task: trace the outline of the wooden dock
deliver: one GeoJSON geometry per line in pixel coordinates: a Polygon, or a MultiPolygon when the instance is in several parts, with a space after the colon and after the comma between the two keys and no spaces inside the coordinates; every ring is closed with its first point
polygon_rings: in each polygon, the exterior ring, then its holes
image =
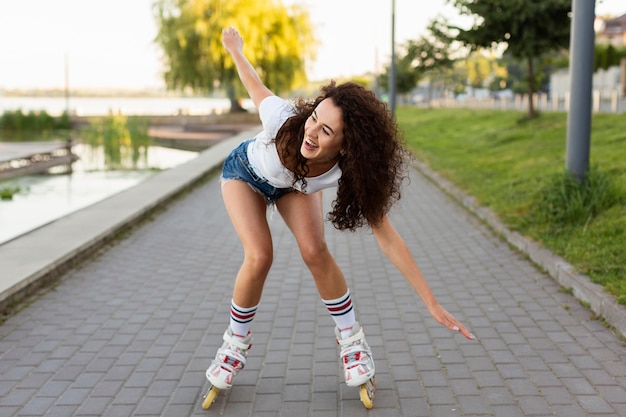
{"type": "Polygon", "coordinates": [[[233,136],[241,131],[254,127],[254,125],[210,125],[204,128],[195,126],[187,126],[163,125],[150,128],[148,134],[155,144],[164,147],[197,152],[200,152],[210,147],[224,139],[233,136]]]}
{"type": "Polygon", "coordinates": [[[6,179],[18,176],[43,173],[47,172],[50,168],[61,165],[69,165],[79,158],[71,152],[71,144],[58,141],[53,142],[0,142],[0,179],[6,179]]]}

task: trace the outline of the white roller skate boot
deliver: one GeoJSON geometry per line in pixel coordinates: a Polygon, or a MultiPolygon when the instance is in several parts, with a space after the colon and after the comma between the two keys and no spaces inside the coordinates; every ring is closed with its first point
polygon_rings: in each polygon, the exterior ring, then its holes
{"type": "Polygon", "coordinates": [[[373,407],[373,403],[375,387],[375,367],[370,348],[366,341],[362,326],[357,322],[352,326],[351,335],[345,338],[341,337],[340,331],[337,327],[335,330],[337,341],[341,348],[340,355],[344,370],[345,383],[349,386],[354,387],[359,386],[360,390],[360,397],[365,407],[369,409],[373,407]]]}
{"type": "Polygon", "coordinates": [[[239,371],[245,367],[247,355],[247,352],[251,346],[252,338],[250,334],[243,339],[233,337],[232,331],[229,326],[223,336],[224,342],[217,352],[215,358],[206,371],[206,376],[212,386],[205,397],[202,406],[204,409],[208,409],[215,399],[219,390],[227,390],[232,388],[234,378],[239,371]]]}

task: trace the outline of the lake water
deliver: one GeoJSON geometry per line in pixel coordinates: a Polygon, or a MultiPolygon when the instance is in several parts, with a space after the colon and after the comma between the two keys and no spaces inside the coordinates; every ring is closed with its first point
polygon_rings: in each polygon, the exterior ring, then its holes
{"type": "Polygon", "coordinates": [[[72,173],[44,175],[28,175],[0,182],[0,188],[7,186],[18,186],[22,191],[14,195],[12,200],[0,200],[0,244],[33,230],[75,211],[95,203],[133,186],[155,174],[159,170],[167,169],[182,164],[196,157],[198,153],[154,146],[148,146],[145,160],[133,170],[105,170],[101,168],[101,162],[92,156],[97,153],[87,145],[78,144],[73,147],[73,152],[81,158],[72,165],[72,173]]]}
{"type": "MultiPolygon", "coordinates": [[[[135,185],[153,175],[159,170],[168,169],[186,162],[196,157],[198,153],[155,146],[149,146],[145,157],[133,169],[109,170],[103,167],[101,151],[92,149],[88,145],[77,143],[72,150],[81,158],[73,164],[72,174],[36,175],[24,176],[10,180],[0,181],[0,188],[7,186],[18,186],[23,191],[15,195],[11,201],[0,200],[0,244],[44,225],[75,211],[88,206],[135,185]]],[[[106,115],[112,112],[128,115],[173,115],[182,112],[193,115],[220,113],[227,110],[230,104],[227,99],[203,98],[99,98],[76,97],[69,100],[70,109],[80,116],[106,115]]],[[[0,97],[0,115],[8,110],[14,111],[20,108],[24,112],[45,110],[50,115],[60,115],[66,108],[66,100],[62,97],[0,97]]],[[[45,140],[38,137],[32,137],[27,140],[45,140]]],[[[12,139],[0,136],[0,141],[12,139]]]]}

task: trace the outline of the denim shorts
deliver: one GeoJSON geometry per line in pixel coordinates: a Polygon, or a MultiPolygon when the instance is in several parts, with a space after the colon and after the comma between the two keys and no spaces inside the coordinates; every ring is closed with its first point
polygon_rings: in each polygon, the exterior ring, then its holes
{"type": "Polygon", "coordinates": [[[240,180],[249,184],[253,189],[261,194],[266,200],[267,204],[275,204],[278,199],[289,192],[293,191],[293,188],[277,188],[268,183],[266,179],[256,174],[249,161],[247,154],[247,145],[255,139],[250,139],[243,142],[232,151],[224,161],[222,170],[221,179],[222,183],[231,180],[240,180]]]}

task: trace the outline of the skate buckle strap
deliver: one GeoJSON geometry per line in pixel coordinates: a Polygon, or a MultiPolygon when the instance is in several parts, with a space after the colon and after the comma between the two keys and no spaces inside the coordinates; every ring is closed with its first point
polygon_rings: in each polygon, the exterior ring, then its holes
{"type": "Polygon", "coordinates": [[[235,346],[236,347],[245,351],[247,351],[251,346],[250,342],[248,344],[240,342],[240,341],[233,337],[228,334],[228,331],[226,331],[223,336],[223,340],[228,343],[235,346]]]}
{"type": "Polygon", "coordinates": [[[364,339],[364,334],[362,326],[357,333],[347,338],[343,339],[339,339],[337,340],[339,344],[343,347],[343,346],[348,345],[361,340],[364,339]]]}

